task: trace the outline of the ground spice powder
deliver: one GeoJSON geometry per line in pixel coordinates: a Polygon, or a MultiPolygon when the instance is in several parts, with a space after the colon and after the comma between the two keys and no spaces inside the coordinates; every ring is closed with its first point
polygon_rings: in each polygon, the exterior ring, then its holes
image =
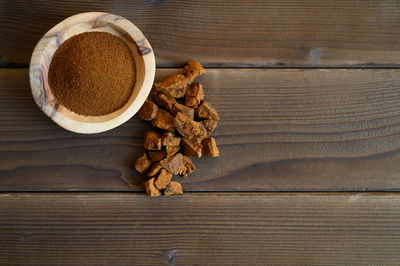
{"type": "Polygon", "coordinates": [[[119,109],[125,105],[129,99],[132,93],[136,79],[135,70],[135,63],[132,52],[126,43],[120,38],[108,33],[102,32],[89,32],[74,36],[67,40],[58,48],[53,57],[50,65],[48,79],[51,90],[58,102],[70,110],[76,113],[87,116],[95,116],[106,115],[119,109]]]}

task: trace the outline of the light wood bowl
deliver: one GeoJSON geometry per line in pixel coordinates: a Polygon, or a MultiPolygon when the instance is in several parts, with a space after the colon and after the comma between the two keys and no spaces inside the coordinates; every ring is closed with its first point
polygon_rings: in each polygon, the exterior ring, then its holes
{"type": "Polygon", "coordinates": [[[40,109],[56,123],[62,127],[68,130],[79,133],[97,133],[107,131],[120,125],[128,120],[140,109],[151,90],[155,74],[155,60],[153,51],[148,41],[140,30],[132,23],[126,19],[120,16],[101,12],[88,12],[78,14],[70,17],[59,23],[44,35],[37,44],[32,54],[29,71],[31,88],[33,96],[40,109]],[[84,116],[73,112],[58,103],[51,91],[48,81],[48,71],[52,57],[60,45],[69,38],[80,33],[94,31],[107,32],[117,36],[123,39],[131,49],[136,63],[136,82],[131,96],[127,104],[120,109],[112,113],[101,116],[84,116]]]}

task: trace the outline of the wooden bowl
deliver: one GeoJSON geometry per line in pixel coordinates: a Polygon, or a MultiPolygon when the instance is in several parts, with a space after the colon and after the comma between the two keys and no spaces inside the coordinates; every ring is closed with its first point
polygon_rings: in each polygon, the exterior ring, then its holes
{"type": "Polygon", "coordinates": [[[120,125],[128,120],[140,109],[151,90],[155,74],[155,60],[153,51],[148,41],[140,30],[132,23],[126,19],[120,16],[101,12],[88,12],[78,14],[70,17],[59,23],[44,35],[37,44],[32,54],[29,71],[31,88],[33,96],[40,109],[56,123],[62,127],[68,130],[79,133],[97,133],[107,131],[120,125]],[[85,116],[72,112],[58,102],[52,93],[48,81],[48,71],[52,57],[60,45],[69,38],[80,33],[94,31],[107,32],[122,38],[130,47],[134,57],[136,65],[136,82],[131,96],[127,103],[120,109],[112,113],[101,116],[85,116]]]}

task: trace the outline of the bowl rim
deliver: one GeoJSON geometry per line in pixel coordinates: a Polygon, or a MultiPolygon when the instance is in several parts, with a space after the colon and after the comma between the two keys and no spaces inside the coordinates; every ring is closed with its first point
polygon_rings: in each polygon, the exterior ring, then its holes
{"type": "MultiPolygon", "coordinates": [[[[153,50],[148,40],[136,25],[125,18],[121,16],[104,12],[84,12],[69,17],[63,20],[50,29],[38,42],[33,51],[31,58],[29,70],[29,75],[31,90],[34,99],[39,108],[58,125],[72,132],[87,134],[98,133],[112,129],[128,121],[140,108],[144,103],[150,93],[154,81],[156,64],[153,50]],[[63,43],[59,39],[59,34],[61,34],[67,29],[77,24],[92,23],[92,28],[98,27],[98,22],[105,24],[109,24],[122,30],[136,44],[139,57],[143,60],[141,71],[143,71],[143,81],[142,86],[137,90],[136,86],[134,92],[133,100],[129,100],[126,105],[113,113],[102,116],[85,116],[77,114],[60,105],[53,96],[48,85],[47,76],[48,69],[43,69],[42,58],[50,56],[46,52],[46,48],[51,42],[56,45],[56,49],[63,43]],[[73,114],[74,117],[79,117],[79,119],[74,119],[59,110],[73,114]]],[[[86,30],[82,32],[95,31],[97,30],[86,30]]],[[[49,59],[48,65],[50,65],[51,59],[49,59]]],[[[69,38],[75,35],[77,34],[72,34],[69,38]]]]}

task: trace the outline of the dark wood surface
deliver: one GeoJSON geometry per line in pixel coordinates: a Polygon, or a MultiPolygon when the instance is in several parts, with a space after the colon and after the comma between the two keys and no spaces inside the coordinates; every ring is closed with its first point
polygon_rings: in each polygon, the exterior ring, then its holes
{"type": "Polygon", "coordinates": [[[293,1],[84,1],[0,1],[0,265],[19,264],[67,264],[229,265],[398,265],[400,260],[400,45],[400,1],[293,1]],[[94,135],[75,134],[58,127],[37,108],[31,96],[27,68],[34,45],[46,31],[66,17],[83,11],[103,11],[123,15],[141,28],[154,48],[158,67],[157,78],[176,71],[189,58],[197,59],[207,67],[207,72],[200,80],[204,85],[207,98],[220,113],[221,119],[215,135],[222,156],[196,160],[197,171],[183,182],[184,196],[151,199],[146,197],[140,184],[142,179],[132,168],[132,162],[142,152],[143,136],[150,124],[134,118],[112,131],[94,135]]]}
{"type": "Polygon", "coordinates": [[[43,34],[63,19],[77,13],[91,11],[103,11],[122,15],[140,27],[148,38],[155,51],[158,67],[173,66],[181,66],[188,58],[196,58],[209,67],[286,66],[399,66],[400,58],[400,48],[399,43],[400,1],[355,1],[341,0],[317,1],[313,0],[299,1],[294,0],[244,1],[160,1],[67,1],[47,0],[25,1],[0,1],[0,66],[28,66],[33,47],[43,34]]]}
{"type": "MultiPolygon", "coordinates": [[[[209,69],[200,80],[204,85],[207,99],[219,110],[221,120],[214,134],[221,151],[221,157],[195,159],[198,170],[182,182],[186,191],[396,191],[400,190],[400,70],[373,70],[369,69],[291,70],[256,69],[251,70],[209,69]]],[[[96,135],[81,135],[66,131],[50,121],[35,105],[30,94],[27,70],[0,70],[1,89],[0,93],[0,191],[42,191],[65,190],[98,191],[128,191],[132,190],[122,179],[127,180],[135,190],[142,190],[140,177],[132,168],[132,163],[142,152],[144,132],[151,127],[148,123],[135,118],[115,130],[96,135]]],[[[176,70],[160,70],[156,73],[158,78],[176,70]]]]}
{"type": "Polygon", "coordinates": [[[33,262],[40,264],[70,264],[144,265],[293,265],[397,265],[400,260],[400,196],[396,194],[308,194],[298,194],[214,193],[189,194],[167,198],[147,198],[143,194],[123,193],[49,193],[27,194],[0,194],[0,213],[2,213],[0,225],[0,265],[33,262]]]}

